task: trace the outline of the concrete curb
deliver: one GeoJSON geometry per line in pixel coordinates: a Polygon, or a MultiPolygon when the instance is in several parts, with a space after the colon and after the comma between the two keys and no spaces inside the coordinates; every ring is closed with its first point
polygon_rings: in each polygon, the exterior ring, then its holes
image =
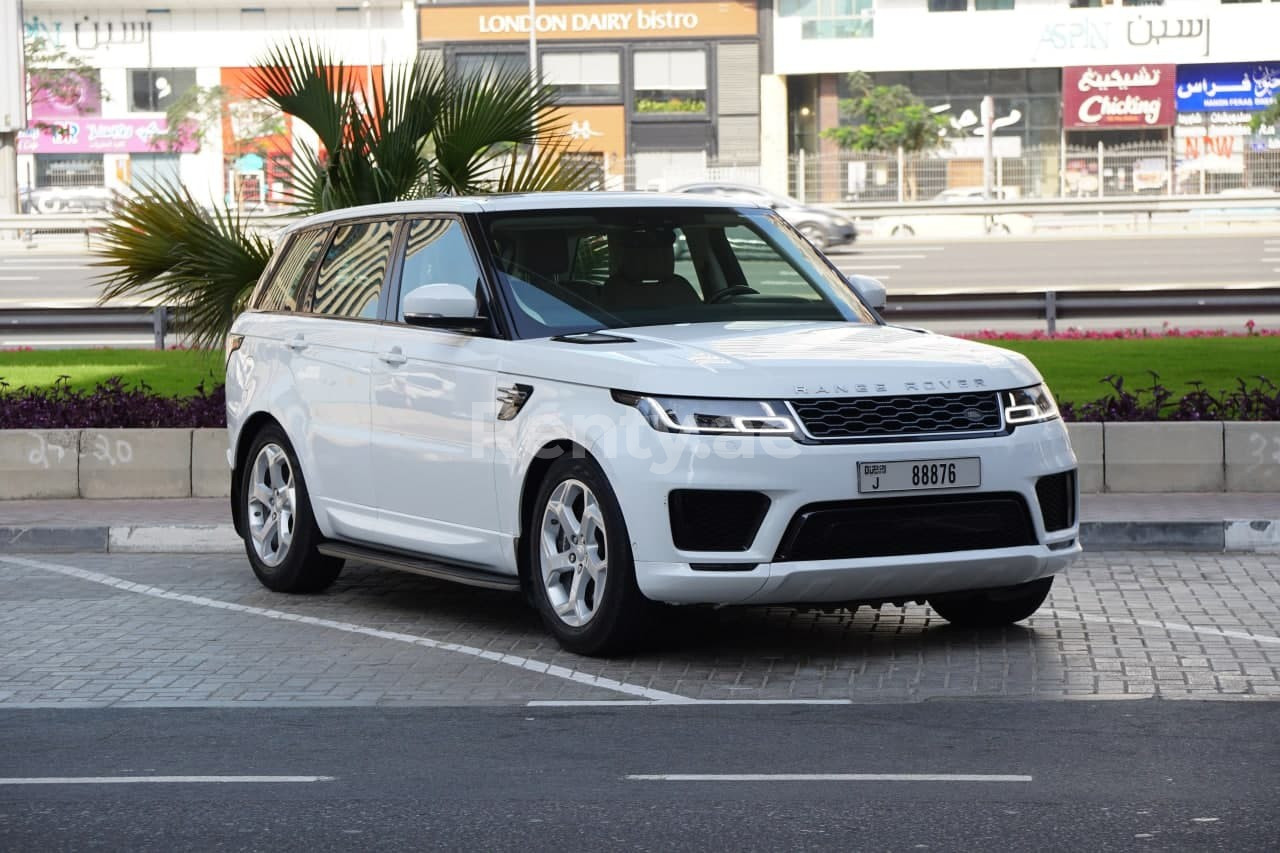
{"type": "MultiPolygon", "coordinates": [[[[230,524],[171,524],[165,525],[111,526],[107,525],[0,527],[0,553],[66,553],[70,552],[129,553],[229,554],[243,552],[244,545],[230,524]]],[[[1086,550],[1167,550],[1209,552],[1280,553],[1280,520],[1226,520],[1222,521],[1124,521],[1082,522],[1080,539],[1086,550]]]]}

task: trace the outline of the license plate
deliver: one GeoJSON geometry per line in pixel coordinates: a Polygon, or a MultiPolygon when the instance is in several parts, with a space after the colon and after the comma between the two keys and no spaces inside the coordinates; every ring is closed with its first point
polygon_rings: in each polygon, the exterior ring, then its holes
{"type": "Polygon", "coordinates": [[[860,493],[873,493],[964,488],[980,486],[980,457],[967,458],[858,463],[858,489],[860,493]]]}

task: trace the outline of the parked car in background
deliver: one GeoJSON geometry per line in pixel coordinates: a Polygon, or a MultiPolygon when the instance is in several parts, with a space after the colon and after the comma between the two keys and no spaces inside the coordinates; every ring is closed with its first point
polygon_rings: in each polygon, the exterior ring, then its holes
{"type": "Polygon", "coordinates": [[[233,519],[256,577],[275,592],[317,592],[333,583],[347,559],[525,595],[564,648],[588,655],[624,651],[654,633],[656,604],[859,606],[926,601],[944,618],[961,626],[998,627],[1027,618],[1043,603],[1056,575],[1080,552],[1075,458],[1052,396],[1030,361],[1012,351],[885,324],[871,306],[883,300],[883,287],[858,277],[847,278],[773,209],[741,199],[591,191],[435,199],[359,207],[311,217],[292,225],[227,339],[226,392],[233,519]],[[689,256],[675,255],[682,236],[689,256]]]}
{"type": "Polygon", "coordinates": [[[786,196],[775,194],[763,188],[749,185],[717,182],[702,182],[676,187],[670,191],[678,193],[689,193],[722,198],[742,198],[776,210],[780,216],[796,228],[817,248],[825,249],[855,242],[858,233],[852,218],[837,210],[807,204],[786,196]]]}
{"type": "MultiPolygon", "coordinates": [[[[974,203],[983,201],[986,197],[985,189],[981,186],[959,186],[946,189],[940,192],[934,197],[933,201],[956,203],[974,203]]],[[[992,199],[999,201],[1015,199],[1019,197],[1021,190],[1017,187],[997,186],[992,189],[992,199]]]]}

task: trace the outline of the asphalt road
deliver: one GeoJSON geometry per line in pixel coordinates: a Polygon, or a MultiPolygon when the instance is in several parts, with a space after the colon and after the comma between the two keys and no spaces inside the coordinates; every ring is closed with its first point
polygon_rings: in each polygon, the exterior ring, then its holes
{"type": "Polygon", "coordinates": [[[1280,826],[1280,745],[1275,738],[1280,706],[1272,703],[1187,703],[1149,701],[1098,703],[953,702],[904,706],[700,708],[339,709],[14,711],[0,714],[0,846],[9,849],[253,850],[444,849],[524,850],[1039,849],[1271,850],[1280,826]],[[149,777],[262,777],[256,782],[22,784],[21,779],[149,777]],[[752,774],[834,774],[834,778],[738,780],[752,774]],[[934,779],[848,779],[844,774],[920,775],[934,779]],[[318,781],[269,781],[273,777],[323,777],[318,781]],[[669,779],[671,774],[722,778],[669,779]]]}
{"type": "MultiPolygon", "coordinates": [[[[1062,236],[1051,238],[997,238],[943,241],[916,239],[868,241],[832,251],[831,257],[843,271],[878,277],[887,285],[891,301],[894,294],[914,292],[1141,288],[1162,287],[1206,288],[1280,285],[1280,229],[1273,233],[1148,236],[1062,236]]],[[[101,290],[94,281],[101,272],[87,253],[3,250],[0,254],[0,309],[24,307],[82,307],[95,305],[101,290]]],[[[21,345],[64,346],[85,345],[150,346],[150,334],[129,335],[96,333],[28,336],[0,329],[0,347],[21,345]]],[[[1249,316],[1201,318],[1215,327],[1242,324],[1249,316]]],[[[957,331],[943,322],[933,326],[942,331],[957,331]]],[[[964,329],[983,327],[991,324],[966,322],[964,329]]],[[[1119,325],[1134,325],[1128,318],[1116,318],[1119,325]]],[[[1254,316],[1257,322],[1270,322],[1271,318],[1254,316]]],[[[1028,329],[1043,324],[1027,321],[1028,329]]]]}
{"type": "Polygon", "coordinates": [[[728,850],[854,849],[929,850],[1271,850],[1280,828],[1280,614],[1275,601],[1277,566],[1271,555],[1101,552],[1086,555],[1059,579],[1047,605],[1021,626],[977,632],[945,625],[923,605],[844,614],[799,613],[782,608],[730,609],[629,658],[585,660],[557,648],[519,597],[354,565],[324,595],[286,596],[263,590],[239,555],[110,554],[0,555],[0,850],[728,850]]]}

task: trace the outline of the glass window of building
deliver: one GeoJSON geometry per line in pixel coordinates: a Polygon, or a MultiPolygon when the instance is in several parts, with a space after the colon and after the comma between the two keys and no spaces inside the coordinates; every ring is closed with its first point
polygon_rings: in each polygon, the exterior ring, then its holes
{"type": "Polygon", "coordinates": [[[634,55],[634,77],[635,111],[639,113],[707,113],[707,54],[706,50],[637,51],[634,55]]]}
{"type": "Polygon", "coordinates": [[[613,51],[583,51],[579,52],[549,51],[541,55],[541,70],[544,81],[555,88],[561,97],[579,99],[618,99],[621,95],[621,78],[620,55],[613,51]]]}
{"type": "Polygon", "coordinates": [[[966,11],[969,0],[928,0],[928,11],[933,12],[960,11],[966,11]]]}
{"type": "Polygon", "coordinates": [[[143,68],[128,70],[129,109],[135,112],[158,112],[166,110],[196,83],[195,69],[191,68],[143,68]]]}
{"type": "Polygon", "coordinates": [[[1002,10],[1013,9],[1015,6],[1015,0],[975,0],[975,9],[980,11],[987,10],[1002,10]]]}
{"type": "Polygon", "coordinates": [[[507,72],[529,74],[528,52],[524,50],[490,51],[483,52],[459,52],[454,55],[454,68],[457,74],[464,78],[482,74],[507,72]]]}

